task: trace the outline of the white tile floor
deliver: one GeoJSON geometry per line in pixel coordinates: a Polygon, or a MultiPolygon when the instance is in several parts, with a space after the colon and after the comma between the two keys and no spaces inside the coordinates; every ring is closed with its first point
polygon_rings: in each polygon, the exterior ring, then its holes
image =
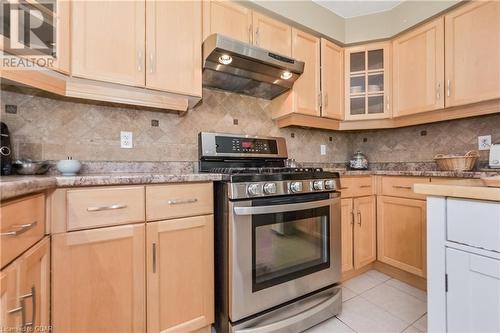
{"type": "Polygon", "coordinates": [[[305,332],[309,333],[334,333],[338,332],[377,333],[427,333],[427,305],[425,292],[377,271],[372,270],[366,273],[343,283],[343,306],[342,313],[336,317],[321,323],[305,332]]]}

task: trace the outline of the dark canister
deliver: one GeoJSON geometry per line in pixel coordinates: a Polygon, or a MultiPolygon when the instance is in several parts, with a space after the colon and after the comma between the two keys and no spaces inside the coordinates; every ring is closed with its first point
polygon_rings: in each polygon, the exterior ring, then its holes
{"type": "Polygon", "coordinates": [[[12,172],[12,153],[10,136],[8,128],[6,124],[0,121],[0,167],[1,175],[10,175],[12,172]]]}

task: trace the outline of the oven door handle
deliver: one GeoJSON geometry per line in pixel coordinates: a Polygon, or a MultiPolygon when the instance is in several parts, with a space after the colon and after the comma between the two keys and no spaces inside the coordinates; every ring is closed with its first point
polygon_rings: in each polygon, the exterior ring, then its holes
{"type": "Polygon", "coordinates": [[[237,215],[254,215],[275,213],[279,213],[293,211],[303,210],[322,207],[327,206],[333,204],[335,200],[340,200],[338,199],[327,199],[323,200],[299,203],[278,205],[264,206],[237,207],[234,207],[234,213],[237,215]]]}

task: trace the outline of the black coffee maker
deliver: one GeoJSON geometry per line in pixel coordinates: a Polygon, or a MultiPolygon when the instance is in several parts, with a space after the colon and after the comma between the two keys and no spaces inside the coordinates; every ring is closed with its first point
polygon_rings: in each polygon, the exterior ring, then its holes
{"type": "Polygon", "coordinates": [[[11,175],[12,171],[12,152],[11,145],[10,136],[8,128],[6,124],[0,121],[0,171],[1,175],[11,175]]]}

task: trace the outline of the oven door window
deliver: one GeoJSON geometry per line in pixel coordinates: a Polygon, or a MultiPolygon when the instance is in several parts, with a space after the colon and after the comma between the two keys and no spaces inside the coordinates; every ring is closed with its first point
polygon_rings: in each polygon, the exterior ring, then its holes
{"type": "Polygon", "coordinates": [[[288,212],[252,215],[252,247],[253,265],[252,269],[253,279],[252,288],[254,292],[325,269],[330,266],[329,245],[329,205],[324,207],[288,212]]]}

